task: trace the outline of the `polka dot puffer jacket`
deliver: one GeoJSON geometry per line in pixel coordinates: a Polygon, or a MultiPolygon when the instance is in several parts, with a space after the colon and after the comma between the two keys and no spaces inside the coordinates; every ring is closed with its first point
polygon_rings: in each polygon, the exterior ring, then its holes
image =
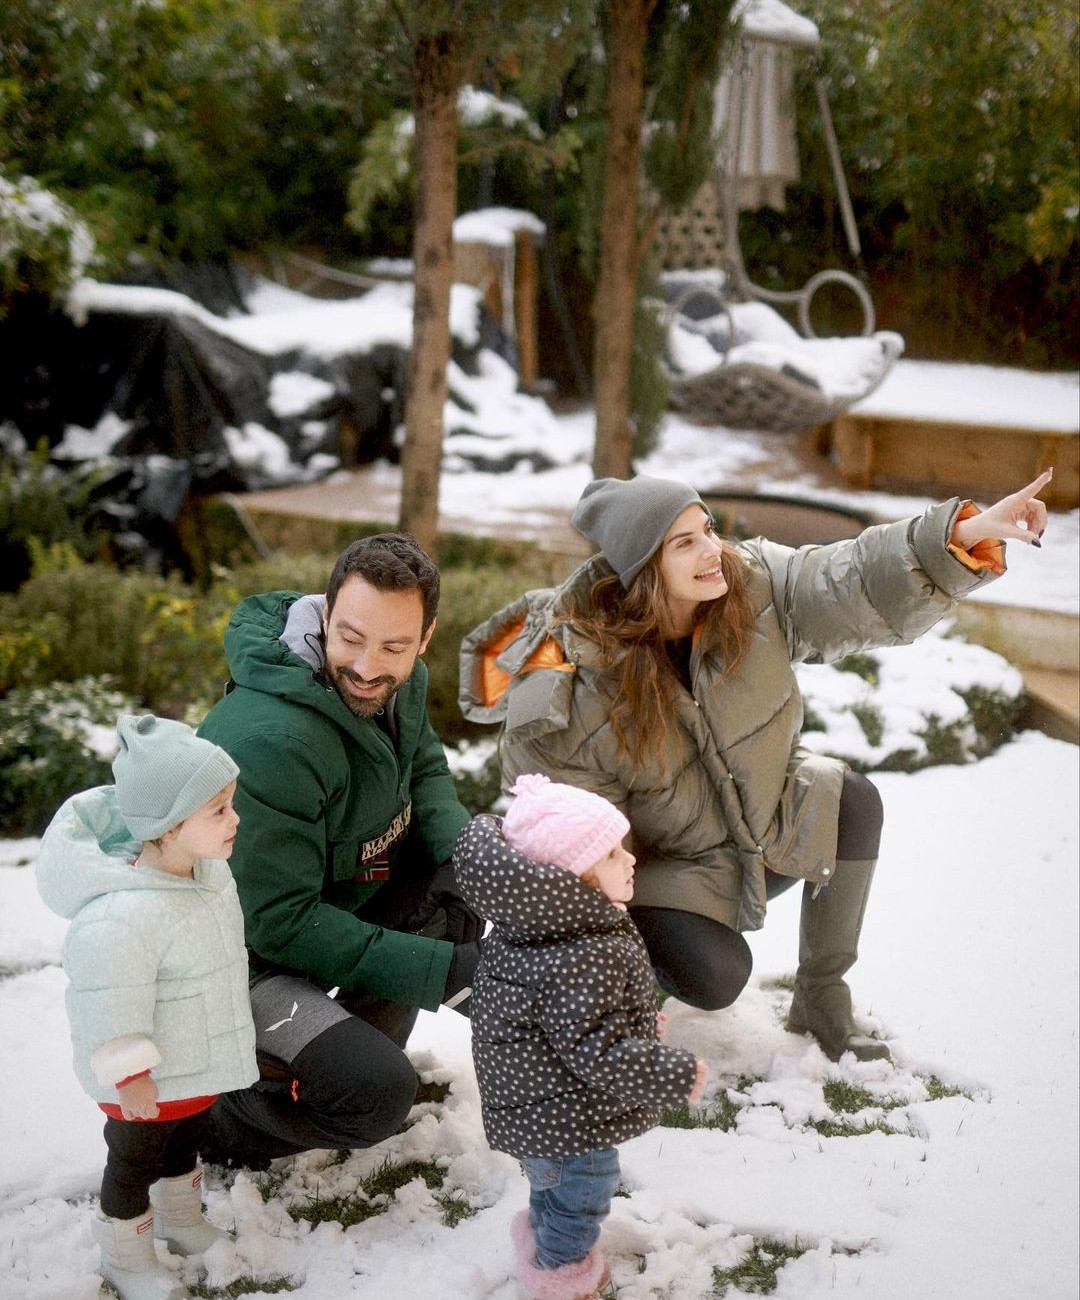
{"type": "Polygon", "coordinates": [[[659,1044],[652,972],[642,940],[627,913],[613,906],[603,894],[560,867],[531,861],[506,844],[498,817],[483,815],[474,818],[459,837],[453,858],[459,887],[467,903],[493,923],[474,982],[471,1016],[473,1055],[479,1084],[485,1133],[491,1146],[519,1158],[578,1154],[617,1144],[654,1126],[665,1109],[684,1103],[695,1081],[695,1057],[689,1052],[659,1044]]]}

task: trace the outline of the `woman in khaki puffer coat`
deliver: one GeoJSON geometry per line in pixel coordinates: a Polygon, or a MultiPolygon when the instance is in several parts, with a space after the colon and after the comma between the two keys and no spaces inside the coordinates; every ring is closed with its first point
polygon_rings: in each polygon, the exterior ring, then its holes
{"type": "Polygon", "coordinates": [[[638,868],[633,913],[662,986],[689,1004],[712,1009],[731,1005],[750,977],[751,953],[740,932],[761,927],[768,899],[802,878],[804,885],[797,978],[787,1027],[814,1035],[832,1060],[851,1050],[861,1059],[889,1056],[888,1046],[855,1028],[845,973],[853,965],[880,838],[881,803],[873,784],[838,760],[813,755],[801,746],[802,704],[792,664],[825,662],[874,647],[912,642],[948,613],[957,599],[1005,571],[1003,539],[1037,544],[1047,520],[1039,493],[1049,472],[984,512],[955,498],[916,518],[869,528],[852,540],[795,550],[761,539],[736,545],[718,538],[699,494],[684,484],[657,478],[599,479],[588,485],[572,515],[573,526],[601,549],[555,590],[533,591],[474,630],[462,645],[461,709],[473,721],[502,723],[503,783],[531,770],[602,794],[630,820],[638,868]]]}

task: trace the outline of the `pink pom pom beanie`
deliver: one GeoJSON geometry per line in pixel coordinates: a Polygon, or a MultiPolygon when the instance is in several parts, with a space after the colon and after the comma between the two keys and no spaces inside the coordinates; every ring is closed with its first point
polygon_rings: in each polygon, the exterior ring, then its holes
{"type": "Polygon", "coordinates": [[[503,835],[509,845],[531,859],[560,866],[579,876],[621,842],[631,827],[624,815],[603,797],[579,788],[552,782],[544,775],[529,774],[518,777],[510,792],[514,797],[502,821],[503,835]]]}

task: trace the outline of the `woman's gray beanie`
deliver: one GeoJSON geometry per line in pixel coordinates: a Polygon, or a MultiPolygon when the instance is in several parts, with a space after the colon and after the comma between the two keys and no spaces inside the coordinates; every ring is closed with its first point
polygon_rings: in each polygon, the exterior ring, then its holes
{"type": "Polygon", "coordinates": [[[238,774],[238,766],[222,748],[203,738],[183,723],[148,715],[120,715],[116,728],[121,746],[112,764],[118,810],[135,840],[153,840],[194,813],[221,792],[238,774]]]}
{"type": "Polygon", "coordinates": [[[708,513],[698,493],[687,485],[676,481],[645,476],[639,476],[629,480],[602,478],[592,481],[585,489],[571,516],[571,524],[588,539],[597,544],[626,589],[660,546],[666,533],[680,513],[691,504],[698,504],[708,513]]]}

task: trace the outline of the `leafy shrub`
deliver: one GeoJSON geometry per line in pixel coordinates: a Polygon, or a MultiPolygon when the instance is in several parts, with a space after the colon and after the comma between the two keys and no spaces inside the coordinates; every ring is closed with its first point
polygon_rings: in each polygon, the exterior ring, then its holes
{"type": "Polygon", "coordinates": [[[52,646],[58,642],[63,631],[61,621],[56,615],[49,613],[36,620],[15,618],[0,625],[0,697],[13,687],[47,682],[51,674],[52,646]]]}
{"type": "Polygon", "coordinates": [[[202,709],[219,694],[227,678],[222,634],[239,594],[226,580],[204,594],[174,578],[166,579],[139,571],[119,571],[104,564],[90,564],[34,576],[16,593],[0,600],[0,689],[16,684],[35,685],[75,681],[85,676],[110,675],[124,693],[139,701],[140,707],[169,716],[184,716],[192,706],[202,709]]]}
{"type": "Polygon", "coordinates": [[[114,728],[117,715],[133,706],[118,689],[113,678],[98,676],[32,688],[17,688],[0,699],[0,831],[8,835],[40,835],[61,802],[75,791],[112,782],[111,759],[115,752],[114,728]]]}
{"type": "MultiPolygon", "coordinates": [[[[49,450],[45,442],[28,454],[19,436],[12,435],[5,439],[0,435],[0,451],[5,453],[0,464],[0,589],[16,590],[36,567],[49,567],[47,561],[51,548],[64,547],[72,557],[90,558],[100,549],[103,534],[93,526],[90,498],[94,485],[94,477],[66,474],[49,464],[49,450]]],[[[54,556],[52,567],[59,567],[54,556]]]]}
{"type": "Polygon", "coordinates": [[[180,585],[139,571],[121,572],[106,565],[90,564],[76,568],[35,575],[16,594],[3,600],[4,621],[24,622],[48,639],[47,666],[50,680],[73,681],[86,675],[111,674],[127,693],[144,698],[143,679],[148,668],[143,634],[154,599],[171,589],[180,591],[180,585]]]}

